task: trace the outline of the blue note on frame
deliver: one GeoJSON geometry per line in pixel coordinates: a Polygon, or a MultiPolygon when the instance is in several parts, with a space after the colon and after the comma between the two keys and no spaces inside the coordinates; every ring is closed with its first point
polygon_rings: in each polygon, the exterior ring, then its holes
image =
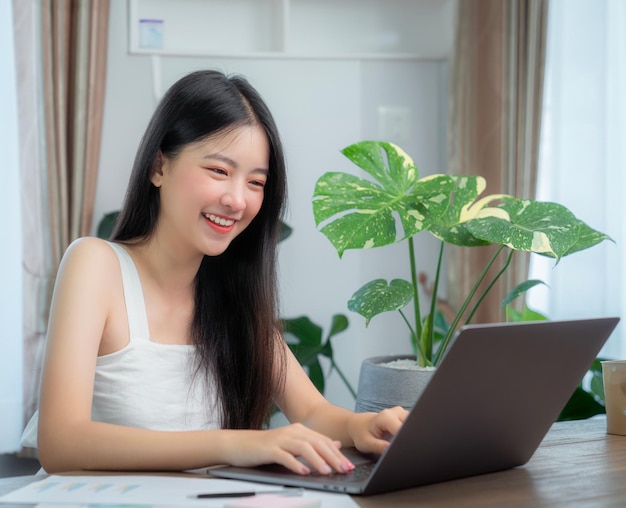
{"type": "Polygon", "coordinates": [[[139,19],[139,47],[143,49],[163,49],[163,32],[164,24],[163,20],[157,19],[139,19]]]}

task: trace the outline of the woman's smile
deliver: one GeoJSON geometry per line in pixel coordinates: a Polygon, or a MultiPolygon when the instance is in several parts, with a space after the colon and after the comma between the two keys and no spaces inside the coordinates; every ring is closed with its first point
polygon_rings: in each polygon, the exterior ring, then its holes
{"type": "Polygon", "coordinates": [[[202,214],[206,221],[209,226],[219,233],[226,233],[231,232],[237,220],[222,217],[214,214],[203,213],[202,214]]]}

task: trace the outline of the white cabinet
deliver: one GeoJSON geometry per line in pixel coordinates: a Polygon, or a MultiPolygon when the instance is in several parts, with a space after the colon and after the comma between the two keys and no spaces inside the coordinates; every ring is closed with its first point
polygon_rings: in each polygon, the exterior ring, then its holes
{"type": "Polygon", "coordinates": [[[129,0],[129,49],[130,53],[190,56],[298,58],[388,58],[443,59],[448,57],[452,49],[456,0],[129,0]]]}

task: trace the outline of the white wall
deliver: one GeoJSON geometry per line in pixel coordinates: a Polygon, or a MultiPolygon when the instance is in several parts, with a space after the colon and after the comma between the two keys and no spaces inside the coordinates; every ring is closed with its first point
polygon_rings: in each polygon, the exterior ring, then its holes
{"type": "MultiPolygon", "coordinates": [[[[447,63],[441,60],[275,59],[186,57],[162,56],[158,74],[163,90],[185,73],[201,68],[217,68],[229,73],[242,73],[263,95],[274,114],[285,144],[289,175],[289,214],[287,222],[295,231],[282,245],[280,259],[283,317],[306,315],[326,329],[333,313],[344,312],[350,320],[350,328],[334,340],[336,359],[355,387],[362,358],[379,354],[410,352],[408,333],[398,314],[379,316],[365,330],[364,319],[346,309],[346,302],[358,287],[376,277],[409,277],[407,256],[405,244],[364,252],[348,251],[340,261],[329,241],[316,230],[312,212],[311,199],[316,179],[327,171],[354,168],[339,152],[344,147],[359,140],[378,138],[377,112],[379,106],[407,107],[412,115],[411,140],[401,145],[415,160],[422,175],[445,171],[444,145],[447,86],[447,63]]],[[[108,69],[102,150],[93,228],[104,214],[120,207],[137,145],[155,105],[152,78],[152,57],[127,53],[127,2],[111,2],[108,69]]],[[[333,377],[327,390],[328,399],[351,408],[354,402],[339,380],[333,377]]],[[[431,271],[436,261],[435,247],[419,236],[417,245],[421,265],[431,271]]]]}

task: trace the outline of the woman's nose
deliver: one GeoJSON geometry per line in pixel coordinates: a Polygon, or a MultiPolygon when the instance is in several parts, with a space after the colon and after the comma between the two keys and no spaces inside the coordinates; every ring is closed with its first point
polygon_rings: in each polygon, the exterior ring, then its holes
{"type": "Polygon", "coordinates": [[[231,185],[226,189],[221,198],[221,204],[230,208],[230,209],[238,211],[244,209],[246,205],[244,189],[237,185],[231,185]]]}

